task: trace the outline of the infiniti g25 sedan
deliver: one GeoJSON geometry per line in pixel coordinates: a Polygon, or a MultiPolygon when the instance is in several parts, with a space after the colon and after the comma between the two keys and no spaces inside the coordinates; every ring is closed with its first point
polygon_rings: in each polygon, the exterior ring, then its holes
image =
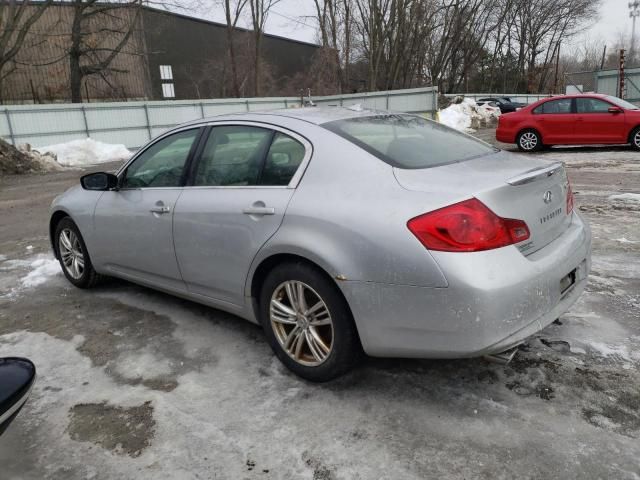
{"type": "Polygon", "coordinates": [[[215,117],[180,126],[154,139],[114,174],[97,173],[84,176],[79,184],[52,202],[50,228],[52,246],[68,280],[79,288],[90,288],[104,275],[118,277],[221,309],[261,325],[277,357],[297,375],[313,381],[326,381],[346,372],[364,354],[381,357],[448,358],[494,356],[510,350],[566,312],[582,292],[590,269],[591,232],[574,207],[571,188],[563,165],[505,153],[467,135],[414,115],[336,107],[296,109],[215,117]]]}

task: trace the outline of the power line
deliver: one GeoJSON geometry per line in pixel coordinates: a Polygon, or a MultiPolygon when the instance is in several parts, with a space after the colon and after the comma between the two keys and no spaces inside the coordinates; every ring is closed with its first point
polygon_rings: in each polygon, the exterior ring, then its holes
{"type": "MultiPolygon", "coordinates": [[[[316,28],[316,25],[310,25],[300,20],[286,15],[271,9],[269,13],[272,13],[278,16],[307,27],[310,28],[316,28]]],[[[308,18],[312,18],[314,17],[310,17],[308,18]]]]}

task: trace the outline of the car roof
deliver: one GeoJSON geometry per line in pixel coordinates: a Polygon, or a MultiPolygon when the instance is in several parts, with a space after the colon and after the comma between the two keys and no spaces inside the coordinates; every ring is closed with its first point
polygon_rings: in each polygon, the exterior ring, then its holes
{"type": "Polygon", "coordinates": [[[541,100],[559,99],[568,98],[591,98],[589,97],[604,98],[610,95],[599,93],[593,93],[586,93],[566,94],[554,95],[547,97],[541,100]]]}
{"type": "Polygon", "coordinates": [[[359,105],[346,107],[336,106],[314,107],[303,107],[238,113],[232,114],[225,114],[203,118],[183,124],[181,126],[201,124],[211,122],[239,120],[250,121],[264,121],[264,116],[277,116],[295,119],[318,125],[338,120],[390,114],[397,113],[383,110],[377,110],[364,108],[359,105]]]}

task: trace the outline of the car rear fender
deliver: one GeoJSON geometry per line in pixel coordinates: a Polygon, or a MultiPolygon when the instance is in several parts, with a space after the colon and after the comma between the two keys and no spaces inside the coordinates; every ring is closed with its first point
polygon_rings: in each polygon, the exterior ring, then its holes
{"type": "Polygon", "coordinates": [[[395,284],[407,284],[437,287],[446,287],[447,283],[444,275],[429,252],[416,240],[404,224],[402,233],[406,238],[409,247],[402,252],[395,252],[393,243],[383,246],[375,239],[368,240],[365,236],[360,236],[352,230],[336,224],[330,224],[318,219],[292,219],[285,216],[285,220],[276,234],[263,246],[254,259],[250,268],[245,285],[245,296],[251,296],[252,288],[252,280],[258,267],[266,260],[275,255],[293,255],[306,259],[320,267],[330,276],[339,281],[362,281],[395,284]],[[410,255],[411,261],[406,261],[410,255]]]}

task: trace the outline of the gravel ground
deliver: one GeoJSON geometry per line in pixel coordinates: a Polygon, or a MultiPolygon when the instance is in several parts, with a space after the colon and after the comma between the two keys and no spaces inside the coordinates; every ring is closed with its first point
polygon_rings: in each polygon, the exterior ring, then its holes
{"type": "MultiPolygon", "coordinates": [[[[48,174],[0,177],[0,356],[23,355],[33,359],[40,373],[29,402],[0,441],[0,477],[11,479],[113,479],[117,478],[314,479],[514,479],[640,479],[640,202],[609,197],[626,192],[640,192],[640,154],[624,148],[554,149],[539,155],[567,163],[579,210],[590,220],[594,236],[593,272],[586,292],[570,312],[526,343],[507,367],[479,360],[423,361],[367,359],[355,372],[329,384],[312,385],[290,375],[273,356],[257,327],[227,314],[117,280],[110,281],[90,292],[72,288],[63,278],[50,256],[47,234],[47,208],[54,196],[75,183],[82,172],[75,170],[48,174]]],[[[492,141],[494,131],[486,130],[477,135],[492,141]]]]}

